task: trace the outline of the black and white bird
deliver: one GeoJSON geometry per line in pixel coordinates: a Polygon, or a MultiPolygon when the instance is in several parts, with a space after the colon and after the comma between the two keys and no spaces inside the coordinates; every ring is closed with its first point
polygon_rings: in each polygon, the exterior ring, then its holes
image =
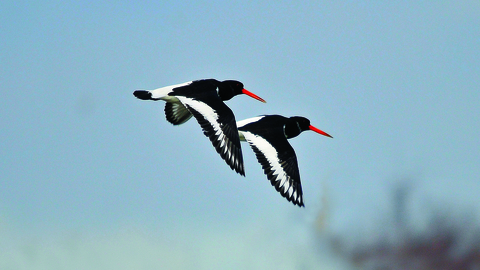
{"type": "Polygon", "coordinates": [[[244,176],[245,174],[240,142],[235,118],[232,111],[223,101],[229,100],[235,96],[241,94],[245,94],[262,102],[266,102],[261,98],[246,90],[241,82],[233,80],[220,81],[213,79],[203,79],[164,87],[153,90],[138,90],[133,93],[138,99],[147,100],[161,100],[166,101],[165,110],[166,120],[175,125],[179,125],[184,123],[194,116],[202,128],[205,135],[209,138],[216,150],[229,166],[238,173],[244,176]]]}
{"type": "Polygon", "coordinates": [[[240,140],[248,142],[256,155],[257,159],[271,183],[282,196],[295,205],[304,206],[303,196],[297,159],[296,155],[294,150],[287,140],[296,137],[302,132],[307,130],[311,130],[328,137],[334,138],[321,130],[311,125],[307,118],[296,116],[288,118],[278,115],[265,115],[263,116],[255,117],[237,122],[239,132],[240,140]]]}

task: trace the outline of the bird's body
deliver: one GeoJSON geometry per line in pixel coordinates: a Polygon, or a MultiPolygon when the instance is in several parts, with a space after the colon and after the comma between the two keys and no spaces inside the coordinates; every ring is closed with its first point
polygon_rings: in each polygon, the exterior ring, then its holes
{"type": "Polygon", "coordinates": [[[231,110],[223,101],[228,100],[237,95],[241,94],[245,94],[263,102],[264,100],[244,89],[243,84],[237,81],[230,80],[224,81],[218,81],[214,79],[208,79],[188,82],[164,87],[153,90],[138,90],[134,92],[134,96],[143,100],[162,100],[166,101],[165,110],[166,119],[174,125],[179,125],[184,123],[194,116],[198,122],[202,127],[204,133],[210,140],[217,151],[229,166],[239,174],[245,175],[240,142],[234,115],[231,110]]]}
{"type": "Polygon", "coordinates": [[[330,135],[310,125],[310,121],[303,117],[292,117],[288,118],[278,115],[266,115],[255,117],[237,122],[240,140],[248,142],[255,153],[258,160],[271,183],[281,195],[294,204],[300,206],[304,206],[303,197],[297,158],[294,150],[287,140],[295,137],[305,130],[312,130],[320,134],[331,137],[330,135]]]}

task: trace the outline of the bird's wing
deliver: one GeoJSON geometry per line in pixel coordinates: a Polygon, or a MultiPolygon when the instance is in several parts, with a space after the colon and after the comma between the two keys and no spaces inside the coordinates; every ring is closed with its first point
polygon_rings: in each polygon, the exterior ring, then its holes
{"type": "Polygon", "coordinates": [[[303,200],[303,196],[296,154],[283,133],[277,135],[273,141],[273,139],[261,134],[255,134],[249,131],[242,130],[241,132],[255,153],[258,161],[261,164],[264,171],[271,183],[281,195],[294,204],[300,206],[304,206],[303,200]]]}
{"type": "Polygon", "coordinates": [[[205,135],[209,138],[216,150],[229,166],[234,170],[241,175],[245,175],[242,152],[235,118],[233,112],[221,101],[215,91],[210,95],[202,95],[202,97],[190,98],[183,96],[176,96],[182,103],[193,115],[201,126],[205,135]]]}

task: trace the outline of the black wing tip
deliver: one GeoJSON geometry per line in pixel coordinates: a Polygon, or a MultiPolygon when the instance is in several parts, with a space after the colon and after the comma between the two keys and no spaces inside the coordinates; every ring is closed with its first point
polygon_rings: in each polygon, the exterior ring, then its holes
{"type": "Polygon", "coordinates": [[[303,202],[303,197],[302,200],[299,202],[293,202],[293,204],[299,206],[297,207],[303,208],[301,207],[305,208],[305,206],[303,202]]]}
{"type": "MultiPolygon", "coordinates": [[[[268,169],[264,169],[264,171],[267,176],[267,177],[271,184],[276,190],[280,195],[295,205],[297,205],[300,207],[305,207],[304,203],[303,202],[303,194],[301,184],[296,184],[292,183],[292,186],[294,193],[291,195],[289,195],[288,191],[284,191],[283,186],[280,186],[280,181],[277,180],[275,175],[273,175],[273,171],[270,170],[270,168],[266,168],[268,169]],[[292,195],[295,193],[295,191],[298,195],[296,197],[292,195]]],[[[289,180],[286,181],[290,181],[290,178],[289,180]]]]}
{"type": "Polygon", "coordinates": [[[239,174],[241,176],[246,177],[245,172],[236,170],[234,171],[239,174]]]}
{"type": "Polygon", "coordinates": [[[242,176],[245,176],[245,170],[243,161],[243,157],[241,147],[236,148],[232,142],[227,142],[223,149],[221,146],[221,142],[217,140],[216,135],[210,134],[204,130],[204,133],[210,140],[212,144],[217,152],[230,168],[242,176]],[[226,151],[231,151],[233,154],[229,156],[226,151]],[[230,147],[226,146],[230,144],[230,147]]]}
{"type": "MultiPolygon", "coordinates": [[[[278,188],[272,181],[271,185],[272,184],[278,192],[283,197],[293,204],[294,205],[298,205],[298,207],[305,207],[305,205],[303,202],[303,194],[299,194],[296,199],[294,196],[289,196],[287,192],[283,192],[281,188],[278,188]]],[[[298,193],[298,190],[297,191],[298,193]]]]}
{"type": "Polygon", "coordinates": [[[288,197],[288,195],[280,192],[280,194],[284,197],[289,201],[295,205],[299,206],[300,208],[305,206],[303,202],[303,195],[299,195],[296,200],[295,200],[293,196],[288,197]]]}
{"type": "Polygon", "coordinates": [[[143,100],[152,100],[152,95],[150,91],[142,90],[137,90],[133,92],[133,95],[137,98],[143,100]]]}
{"type": "Polygon", "coordinates": [[[228,158],[223,152],[221,148],[214,145],[217,151],[225,162],[230,166],[230,168],[240,175],[245,177],[245,171],[243,163],[243,158],[240,148],[238,153],[234,156],[232,156],[229,160],[228,158]],[[236,157],[237,161],[234,161],[236,157]]]}
{"type": "Polygon", "coordinates": [[[242,167],[237,169],[236,167],[235,170],[238,174],[239,174],[244,177],[246,177],[244,167],[243,169],[243,165],[242,167]]]}
{"type": "Polygon", "coordinates": [[[289,201],[295,205],[299,206],[301,209],[301,207],[305,207],[304,203],[303,202],[303,195],[299,195],[296,200],[295,200],[293,196],[289,197],[287,196],[289,195],[281,193],[282,196],[284,197],[289,201]]]}
{"type": "MultiPolygon", "coordinates": [[[[236,167],[232,168],[234,171],[244,177],[246,177],[245,171],[243,165],[243,163],[241,167],[236,167]]],[[[230,165],[228,162],[226,163],[230,165]]]]}
{"type": "Polygon", "coordinates": [[[215,148],[217,152],[230,168],[240,175],[245,177],[245,170],[243,162],[243,157],[241,151],[241,149],[237,149],[237,153],[229,158],[226,153],[223,152],[223,148],[222,150],[217,143],[212,140],[211,141],[215,148]]]}

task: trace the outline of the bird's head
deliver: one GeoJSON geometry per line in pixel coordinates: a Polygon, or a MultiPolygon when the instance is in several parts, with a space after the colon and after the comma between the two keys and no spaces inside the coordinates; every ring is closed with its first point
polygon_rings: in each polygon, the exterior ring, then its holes
{"type": "Polygon", "coordinates": [[[220,82],[218,89],[218,94],[221,99],[225,101],[230,99],[237,95],[244,94],[265,103],[266,101],[261,98],[258,96],[245,89],[244,90],[244,86],[241,82],[233,80],[227,80],[220,82]]]}
{"type": "Polygon", "coordinates": [[[311,130],[315,132],[328,137],[333,138],[332,136],[325,132],[315,127],[310,124],[310,120],[304,117],[299,116],[289,117],[290,121],[286,124],[285,129],[285,133],[287,137],[288,138],[292,138],[298,136],[301,132],[309,130],[311,130]]]}

